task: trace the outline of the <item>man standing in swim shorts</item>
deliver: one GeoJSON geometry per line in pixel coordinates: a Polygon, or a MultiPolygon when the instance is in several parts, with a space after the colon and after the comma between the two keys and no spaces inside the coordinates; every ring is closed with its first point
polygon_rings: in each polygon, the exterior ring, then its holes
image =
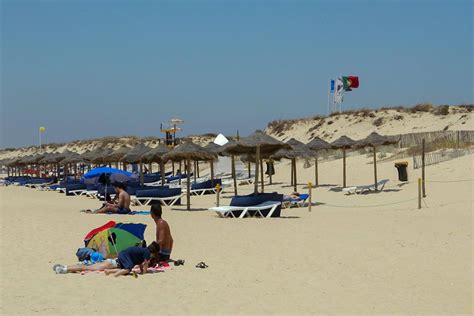
{"type": "Polygon", "coordinates": [[[165,261],[165,262],[169,261],[171,253],[173,246],[173,240],[168,223],[162,218],[162,209],[161,204],[157,203],[152,205],[150,212],[153,219],[156,225],[156,242],[160,245],[159,258],[158,258],[160,262],[165,261]]]}

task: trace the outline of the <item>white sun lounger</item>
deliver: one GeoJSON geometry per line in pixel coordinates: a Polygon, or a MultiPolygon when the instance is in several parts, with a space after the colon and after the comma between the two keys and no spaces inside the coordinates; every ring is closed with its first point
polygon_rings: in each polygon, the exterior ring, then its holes
{"type": "Polygon", "coordinates": [[[182,194],[178,195],[169,197],[135,197],[132,202],[139,206],[144,206],[148,205],[152,201],[158,201],[164,206],[173,206],[182,196],[182,194]]]}
{"type": "MultiPolygon", "coordinates": [[[[375,191],[375,184],[370,184],[372,185],[355,186],[344,188],[341,190],[345,193],[349,195],[352,194],[360,194],[366,192],[371,192],[375,191]]],[[[385,184],[390,180],[386,179],[384,179],[377,182],[377,187],[378,191],[383,191],[385,184]]]]}
{"type": "Polygon", "coordinates": [[[249,216],[253,216],[249,213],[254,210],[255,212],[254,216],[258,215],[258,216],[267,218],[271,217],[274,212],[279,205],[281,205],[281,202],[275,201],[267,201],[260,204],[253,206],[225,206],[215,207],[209,208],[209,211],[213,211],[217,213],[220,217],[224,218],[228,217],[229,218],[237,218],[233,212],[242,211],[238,218],[243,218],[249,216]],[[269,210],[267,216],[263,216],[262,211],[266,211],[264,210],[269,210]]]}
{"type": "Polygon", "coordinates": [[[215,188],[206,188],[204,189],[198,189],[190,190],[190,193],[197,196],[201,196],[206,194],[207,193],[211,193],[215,194],[217,193],[217,189],[215,188]]]}

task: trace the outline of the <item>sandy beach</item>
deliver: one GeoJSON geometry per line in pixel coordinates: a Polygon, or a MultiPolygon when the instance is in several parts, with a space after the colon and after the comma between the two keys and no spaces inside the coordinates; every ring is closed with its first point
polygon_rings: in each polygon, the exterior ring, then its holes
{"type": "MultiPolygon", "coordinates": [[[[112,278],[99,274],[79,274],[57,275],[50,269],[54,263],[76,263],[75,251],[82,246],[84,234],[110,220],[147,223],[146,240],[154,239],[154,224],[149,216],[140,215],[130,216],[90,215],[79,213],[80,209],[98,207],[98,201],[83,197],[69,197],[53,192],[45,192],[23,187],[0,187],[1,203],[1,314],[83,315],[91,313],[110,314],[258,314],[273,313],[293,315],[302,314],[451,314],[468,315],[472,313],[472,207],[473,185],[472,155],[427,167],[427,181],[448,181],[471,180],[459,182],[427,182],[427,194],[421,210],[417,209],[417,179],[422,171],[409,168],[409,183],[400,186],[393,162],[379,163],[379,179],[389,179],[384,191],[376,194],[347,196],[328,185],[341,185],[342,163],[341,159],[320,163],[320,181],[323,185],[313,191],[317,204],[310,213],[307,208],[282,209],[282,217],[269,219],[223,219],[206,210],[215,204],[215,195],[192,197],[193,212],[184,211],[185,206],[165,207],[163,217],[169,221],[175,242],[172,258],[186,260],[185,264],[162,273],[133,277],[112,278]],[[210,268],[198,269],[193,266],[200,261],[206,262],[210,268]]],[[[373,181],[371,158],[360,155],[348,158],[348,185],[369,184],[373,181]]],[[[266,191],[291,192],[288,160],[276,165],[275,185],[265,187],[266,191]]],[[[304,184],[313,180],[314,168],[304,169],[303,162],[298,162],[299,192],[305,192],[304,184]]],[[[227,187],[220,204],[228,205],[233,189],[227,187]]],[[[251,193],[252,186],[239,186],[239,194],[251,193]]],[[[145,211],[148,207],[133,207],[145,211]]]]}

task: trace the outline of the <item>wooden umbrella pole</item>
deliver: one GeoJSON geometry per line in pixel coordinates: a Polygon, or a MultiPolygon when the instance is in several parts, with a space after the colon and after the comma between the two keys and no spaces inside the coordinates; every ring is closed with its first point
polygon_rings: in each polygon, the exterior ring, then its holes
{"type": "Polygon", "coordinates": [[[261,192],[264,193],[264,178],[263,163],[263,159],[260,159],[260,165],[261,181],[261,192]]]}
{"type": "Polygon", "coordinates": [[[149,168],[149,173],[152,173],[153,171],[152,167],[152,163],[151,162],[147,165],[149,166],[148,170],[149,168]]]}
{"type": "Polygon", "coordinates": [[[172,174],[174,177],[175,173],[175,168],[174,161],[172,161],[172,174]]]}
{"type": "Polygon", "coordinates": [[[251,164],[252,163],[248,162],[248,178],[250,179],[252,177],[251,174],[251,164]]]}
{"type": "Polygon", "coordinates": [[[179,176],[179,181],[178,179],[179,185],[181,185],[181,181],[182,167],[182,163],[180,159],[179,164],[179,169],[178,169],[180,173],[178,176],[179,176]]]}
{"type": "Polygon", "coordinates": [[[343,150],[343,186],[345,189],[346,185],[346,150],[345,148],[341,149],[343,150]]]}
{"type": "Polygon", "coordinates": [[[214,187],[214,160],[212,160],[214,159],[210,160],[210,169],[211,183],[211,187],[215,188],[214,187]]]}
{"type": "Polygon", "coordinates": [[[297,192],[297,173],[296,158],[293,158],[294,162],[294,192],[297,192]]]}
{"type": "Polygon", "coordinates": [[[291,180],[290,181],[290,185],[292,186],[294,185],[293,172],[293,159],[291,159],[290,174],[291,174],[290,176],[291,180]]]}
{"type": "Polygon", "coordinates": [[[188,157],[186,161],[187,169],[188,169],[186,173],[187,173],[187,185],[186,183],[187,190],[187,194],[186,192],[187,198],[187,210],[190,210],[190,174],[189,170],[190,162],[190,158],[188,157]]]}
{"type": "Polygon", "coordinates": [[[196,161],[197,178],[198,177],[199,179],[200,175],[199,162],[200,161],[196,161]]]}
{"type": "Polygon", "coordinates": [[[144,185],[143,167],[143,165],[141,161],[139,162],[140,174],[140,181],[141,185],[144,185]]]}
{"type": "Polygon", "coordinates": [[[270,183],[268,184],[272,185],[273,184],[272,181],[272,173],[274,169],[273,166],[273,162],[270,158],[269,163],[269,181],[270,183]]]}
{"type": "Polygon", "coordinates": [[[161,159],[160,162],[160,168],[161,182],[161,186],[163,187],[165,183],[165,168],[164,163],[161,159]]]}
{"type": "Polygon", "coordinates": [[[195,184],[197,180],[197,161],[194,161],[193,172],[194,180],[195,184]]]}
{"type": "Polygon", "coordinates": [[[259,173],[259,169],[260,151],[260,146],[258,145],[256,146],[256,150],[255,171],[255,175],[254,190],[254,194],[257,195],[258,193],[258,187],[259,173]]]}
{"type": "Polygon", "coordinates": [[[375,191],[378,191],[378,189],[377,182],[378,184],[377,177],[377,165],[376,152],[376,148],[377,147],[373,146],[373,155],[374,173],[374,179],[375,191]]]}
{"type": "Polygon", "coordinates": [[[235,156],[233,155],[231,155],[231,166],[232,172],[231,170],[233,180],[234,188],[234,195],[236,196],[238,194],[237,191],[237,181],[236,177],[235,162],[235,156]]]}

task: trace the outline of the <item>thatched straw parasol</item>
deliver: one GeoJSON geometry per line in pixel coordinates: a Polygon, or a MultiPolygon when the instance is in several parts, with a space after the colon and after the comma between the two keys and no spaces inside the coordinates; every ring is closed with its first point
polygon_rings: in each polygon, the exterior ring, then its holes
{"type": "Polygon", "coordinates": [[[103,156],[102,161],[105,163],[111,163],[115,162],[116,164],[116,168],[118,168],[118,163],[129,151],[130,153],[131,148],[124,145],[115,150],[108,154],[103,156]]]}
{"type": "Polygon", "coordinates": [[[141,143],[139,143],[134,147],[126,154],[122,157],[122,161],[126,163],[139,163],[140,167],[140,181],[142,185],[143,183],[143,169],[142,156],[146,153],[151,150],[151,148],[141,143]]]}
{"type": "Polygon", "coordinates": [[[399,140],[393,137],[382,136],[375,132],[373,132],[367,136],[367,137],[356,142],[355,147],[357,148],[372,147],[373,151],[374,174],[374,178],[375,190],[378,191],[377,170],[376,147],[379,146],[394,144],[398,143],[399,140]]]}
{"type": "Polygon", "coordinates": [[[166,153],[170,152],[170,151],[169,147],[164,144],[159,144],[158,146],[152,149],[146,153],[142,156],[142,161],[146,163],[150,163],[155,162],[159,163],[160,167],[160,172],[162,180],[161,181],[161,186],[164,186],[165,182],[165,171],[164,162],[165,162],[162,158],[166,153]]]}
{"type": "Polygon", "coordinates": [[[87,162],[92,163],[94,160],[103,155],[105,149],[101,148],[102,147],[98,147],[93,150],[86,153],[82,154],[82,158],[87,162]]]}
{"type": "Polygon", "coordinates": [[[191,160],[198,161],[196,160],[206,161],[215,159],[216,155],[209,152],[202,147],[197,145],[190,142],[185,143],[180,145],[169,152],[163,155],[162,158],[165,161],[171,160],[172,161],[186,161],[186,165],[187,183],[187,210],[190,210],[190,166],[191,160]]]}
{"type": "Polygon", "coordinates": [[[250,154],[255,153],[256,158],[255,179],[255,184],[254,193],[257,194],[258,192],[259,168],[259,162],[260,160],[261,176],[262,179],[261,184],[262,193],[264,190],[263,168],[263,163],[260,156],[268,157],[275,152],[280,149],[285,148],[290,148],[289,145],[277,140],[261,131],[257,131],[249,136],[238,141],[233,144],[228,146],[225,150],[228,154],[237,155],[250,154]]]}
{"type": "Polygon", "coordinates": [[[312,157],[313,153],[301,142],[293,138],[286,142],[292,148],[284,148],[279,150],[270,156],[271,159],[279,160],[282,159],[287,159],[291,160],[291,180],[295,193],[297,190],[297,178],[296,159],[300,158],[304,158],[308,159],[312,157]]]}
{"type": "Polygon", "coordinates": [[[356,144],[356,142],[350,138],[346,136],[341,136],[340,138],[330,144],[333,149],[342,149],[343,153],[343,187],[346,187],[346,150],[351,148],[352,147],[356,144]]]}
{"type": "Polygon", "coordinates": [[[331,145],[327,142],[318,137],[316,137],[305,146],[314,152],[315,154],[315,186],[319,186],[318,165],[318,153],[323,150],[326,150],[331,149],[331,145]]]}

